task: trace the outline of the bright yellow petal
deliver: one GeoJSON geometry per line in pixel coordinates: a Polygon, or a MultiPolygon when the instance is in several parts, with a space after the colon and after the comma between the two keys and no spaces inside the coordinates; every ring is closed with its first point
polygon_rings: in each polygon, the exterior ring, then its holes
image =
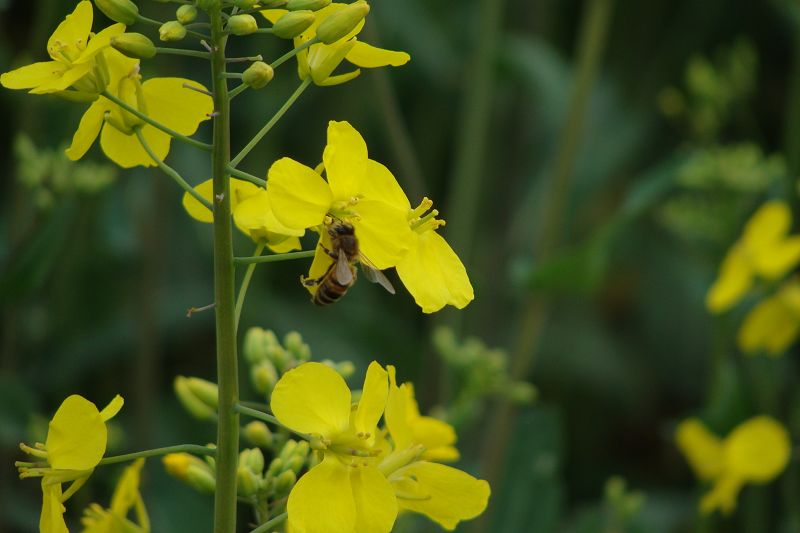
{"type": "Polygon", "coordinates": [[[421,461],[403,468],[391,476],[397,495],[400,508],[426,515],[446,529],[453,530],[460,521],[471,519],[481,514],[486,508],[491,491],[488,482],[479,480],[460,470],[444,465],[421,461]],[[406,494],[413,497],[404,498],[406,494]]]}
{"type": "Polygon", "coordinates": [[[387,533],[391,531],[398,513],[398,506],[393,487],[378,469],[373,467],[350,468],[352,493],[356,511],[356,522],[354,532],[361,533],[387,533]]]}
{"type": "Polygon", "coordinates": [[[300,365],[284,374],[276,385],[271,397],[271,406],[274,414],[282,424],[296,431],[311,434],[318,434],[328,438],[343,432],[349,427],[351,393],[344,380],[336,371],[321,363],[312,362],[300,365]]]}
{"type": "Polygon", "coordinates": [[[763,246],[768,245],[780,239],[789,231],[791,224],[791,212],[787,203],[780,201],[774,201],[766,203],[755,212],[748,221],[743,232],[742,241],[745,247],[749,249],[757,249],[763,246]]]}
{"type": "Polygon", "coordinates": [[[43,478],[41,485],[43,496],[43,502],[39,525],[40,533],[69,533],[63,516],[65,508],[61,501],[62,492],[61,485],[57,483],[49,484],[43,478]]]}
{"type": "Polygon", "coordinates": [[[112,497],[110,511],[118,516],[125,517],[136,502],[139,497],[139,488],[141,472],[145,462],[141,457],[125,469],[118,482],[112,497]]]}
{"type": "Polygon", "coordinates": [[[277,22],[284,14],[288,13],[288,10],[282,9],[268,9],[264,10],[259,11],[267,20],[273,24],[277,22]]]}
{"type": "Polygon", "coordinates": [[[259,188],[255,194],[238,203],[233,210],[234,221],[237,227],[254,240],[277,241],[277,235],[299,237],[305,233],[305,229],[295,229],[287,227],[277,220],[272,210],[266,190],[259,188]]]}
{"type": "MultiPolygon", "coordinates": [[[[122,168],[131,168],[137,166],[156,166],[156,162],[148,155],[135,135],[126,135],[107,123],[102,130],[100,142],[103,150],[107,157],[122,168]]],[[[171,137],[149,125],[145,125],[141,130],[148,144],[159,159],[165,159],[169,152],[171,137]]]]}
{"type": "Polygon", "coordinates": [[[329,185],[314,170],[289,158],[282,158],[274,163],[269,169],[267,189],[272,210],[275,216],[281,223],[290,228],[303,229],[321,224],[332,203],[332,195],[329,185]]]}
{"type": "Polygon", "coordinates": [[[93,144],[99,134],[104,122],[104,114],[108,108],[107,102],[103,99],[99,99],[93,102],[84,114],[73,137],[71,146],[65,152],[68,158],[73,161],[81,159],[93,144]]]}
{"type": "Polygon", "coordinates": [[[100,415],[104,422],[108,421],[118,414],[122,408],[124,404],[124,400],[122,396],[116,395],[109,403],[100,413],[100,415]]]}
{"type": "Polygon", "coordinates": [[[82,64],[75,64],[70,68],[66,69],[60,77],[54,78],[30,90],[30,94],[45,94],[57,92],[65,90],[71,86],[90,72],[92,67],[91,63],[86,63],[82,64]]]}
{"type": "Polygon", "coordinates": [[[139,60],[125,56],[118,51],[112,48],[108,48],[102,52],[109,70],[109,89],[117,87],[120,80],[139,68],[139,60]]]}
{"type": "Polygon", "coordinates": [[[315,84],[320,85],[324,85],[326,81],[343,61],[352,48],[355,43],[352,41],[349,42],[341,41],[331,45],[318,44],[312,45],[307,52],[306,59],[309,71],[315,84]]]}
{"type": "Polygon", "coordinates": [[[454,428],[445,422],[431,417],[424,416],[416,419],[411,425],[414,442],[422,445],[426,448],[422,459],[450,462],[458,460],[460,456],[459,451],[452,445],[457,441],[457,436],[454,428]]]}
{"type": "Polygon", "coordinates": [[[441,309],[446,305],[452,305],[460,309],[469,304],[474,298],[474,292],[465,268],[456,254],[444,239],[435,231],[431,230],[417,235],[417,245],[412,245],[406,255],[396,268],[402,281],[424,313],[432,313],[441,309]]]}
{"type": "Polygon", "coordinates": [[[93,9],[90,1],[85,0],[78,3],[74,11],[65,18],[56,29],[49,39],[47,45],[48,52],[53,60],[65,61],[58,51],[62,51],[76,60],[81,50],[87,45],[93,21],[93,9]]]}
{"type": "Polygon", "coordinates": [[[267,242],[267,246],[273,253],[287,253],[293,251],[302,249],[302,245],[298,237],[291,237],[277,241],[272,234],[267,242]]]}
{"type": "MultiPolygon", "coordinates": [[[[213,213],[207,207],[202,204],[193,196],[188,193],[184,193],[182,200],[182,205],[189,215],[196,220],[206,223],[213,223],[213,213]]],[[[211,202],[213,195],[213,180],[209,179],[194,187],[194,190],[199,193],[202,197],[211,202]]]]}
{"type": "Polygon", "coordinates": [[[300,533],[356,533],[356,509],[351,487],[349,471],[350,467],[344,465],[335,457],[328,455],[324,460],[301,477],[290,493],[287,504],[288,518],[291,529],[300,533]]]}
{"type": "Polygon", "coordinates": [[[95,404],[78,395],[73,395],[65,399],[49,424],[49,429],[45,445],[48,453],[48,461],[54,469],[79,470],[89,470],[95,467],[102,458],[106,448],[107,436],[107,428],[95,404]]]}
{"type": "Polygon", "coordinates": [[[394,207],[401,211],[406,212],[411,209],[409,200],[392,173],[382,164],[372,160],[368,160],[365,172],[362,181],[358,184],[358,188],[365,198],[372,200],[376,200],[381,201],[394,207]]]}
{"type": "Polygon", "coordinates": [[[751,267],[741,246],[735,245],[728,253],[722,263],[718,277],[706,295],[706,306],[709,311],[716,314],[726,311],[738,303],[751,287],[753,279],[751,267]]]}
{"type": "Polygon", "coordinates": [[[701,513],[706,514],[712,513],[718,509],[725,515],[729,515],[735,508],[736,504],[736,500],[743,484],[742,480],[732,475],[726,474],[717,480],[712,488],[702,499],[700,505],[701,513]]]}
{"type": "Polygon", "coordinates": [[[206,90],[202,85],[195,81],[181,78],[154,78],[143,82],[142,87],[147,105],[147,113],[150,117],[184,135],[191,135],[195,133],[202,122],[210,119],[209,114],[213,112],[213,101],[210,96],[184,87],[186,85],[206,90]]]}
{"type": "Polygon", "coordinates": [[[56,79],[60,79],[64,73],[68,68],[65,64],[55,61],[48,61],[46,62],[39,62],[24,66],[9,72],[3,73],[0,77],[0,84],[9,89],[27,89],[36,87],[44,84],[56,79]]]}
{"type": "Polygon", "coordinates": [[[751,310],[741,325],[738,336],[738,344],[745,353],[755,353],[762,349],[768,351],[772,355],[780,355],[791,345],[800,333],[800,317],[791,309],[784,305],[780,293],[764,300],[751,310]]]}
{"type": "Polygon", "coordinates": [[[341,200],[347,200],[361,192],[357,187],[364,178],[367,166],[368,156],[367,146],[362,136],[347,122],[330,121],[327,133],[327,143],[323,155],[323,161],[326,173],[326,177],[335,198],[341,200]]]}
{"type": "Polygon", "coordinates": [[[406,213],[382,202],[369,200],[361,200],[354,208],[358,214],[357,218],[351,220],[358,238],[361,251],[378,269],[383,270],[396,265],[403,259],[413,241],[413,233],[409,228],[406,213]]]}
{"type": "Polygon", "coordinates": [[[326,87],[339,85],[347,82],[359,76],[361,72],[359,69],[346,73],[327,77],[324,81],[317,83],[317,85],[326,87]]]}
{"type": "Polygon", "coordinates": [[[413,444],[413,436],[412,431],[408,423],[408,395],[398,387],[396,381],[396,368],[390,365],[387,369],[389,377],[389,390],[385,412],[385,419],[387,427],[394,443],[395,448],[401,450],[407,448],[413,444]]]}
{"type": "Polygon", "coordinates": [[[123,23],[118,23],[103,29],[90,39],[89,44],[74,63],[82,63],[90,61],[102,50],[110,46],[110,42],[112,37],[125,33],[126,27],[123,23]]]}
{"type": "Polygon", "coordinates": [[[374,438],[376,431],[376,427],[385,409],[388,391],[387,372],[377,362],[373,361],[368,368],[365,379],[360,400],[354,418],[354,426],[357,433],[367,434],[374,438]]]}
{"type": "Polygon", "coordinates": [[[388,66],[401,66],[410,61],[410,55],[405,52],[382,49],[360,41],[355,41],[353,48],[347,53],[346,58],[348,61],[362,68],[374,68],[388,66]]]}
{"type": "Polygon", "coordinates": [[[699,479],[708,481],[717,477],[722,473],[724,466],[723,448],[721,439],[712,434],[699,419],[692,418],[681,422],[676,431],[675,437],[677,445],[686,458],[695,473],[699,479]]]}
{"type": "Polygon", "coordinates": [[[771,280],[775,280],[782,277],[800,263],[800,237],[790,237],[777,242],[769,246],[765,246],[758,250],[757,254],[752,256],[752,260],[754,268],[758,274],[767,279],[771,280]]]}
{"type": "Polygon", "coordinates": [[[726,462],[728,470],[741,480],[759,483],[765,483],[775,478],[783,472],[787,465],[791,455],[791,444],[788,433],[784,427],[777,421],[767,416],[757,416],[737,426],[727,437],[724,444],[726,462]]]}
{"type": "MultiPolygon", "coordinates": [[[[331,249],[331,242],[327,232],[324,231],[316,247],[314,258],[310,267],[308,275],[305,279],[313,280],[317,280],[326,274],[328,270],[333,263],[333,260],[324,248],[331,249]]],[[[314,295],[318,289],[318,285],[311,284],[305,286],[309,293],[314,295]]]]}

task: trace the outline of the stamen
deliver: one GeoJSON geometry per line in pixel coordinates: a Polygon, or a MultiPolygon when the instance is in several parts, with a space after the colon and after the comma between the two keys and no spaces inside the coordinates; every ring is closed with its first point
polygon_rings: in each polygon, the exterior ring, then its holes
{"type": "Polygon", "coordinates": [[[35,444],[36,448],[33,448],[23,443],[20,443],[19,448],[24,452],[30,455],[41,458],[46,459],[48,458],[48,453],[43,449],[42,445],[40,449],[40,443],[35,444]]]}
{"type": "Polygon", "coordinates": [[[410,214],[409,217],[410,220],[421,217],[424,213],[431,209],[433,205],[433,201],[426,197],[424,197],[417,208],[413,209],[410,214]]]}

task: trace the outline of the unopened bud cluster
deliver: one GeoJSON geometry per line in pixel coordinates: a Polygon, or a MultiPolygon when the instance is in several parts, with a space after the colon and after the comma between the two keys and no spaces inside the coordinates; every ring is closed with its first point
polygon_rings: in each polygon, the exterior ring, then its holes
{"type": "Polygon", "coordinates": [[[256,391],[268,398],[281,375],[288,370],[311,359],[311,351],[308,345],[304,343],[300,334],[296,332],[291,332],[286,335],[282,345],[273,331],[256,327],[248,329],[244,339],[243,354],[250,367],[251,381],[256,391]]]}

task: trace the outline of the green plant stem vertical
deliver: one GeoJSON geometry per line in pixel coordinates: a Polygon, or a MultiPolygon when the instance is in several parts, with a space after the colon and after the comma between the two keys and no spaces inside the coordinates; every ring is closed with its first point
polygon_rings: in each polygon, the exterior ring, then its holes
{"type": "Polygon", "coordinates": [[[234,533],[236,529],[237,497],[236,475],[239,447],[239,415],[233,408],[238,402],[238,375],[234,299],[235,291],[230,192],[227,168],[230,158],[230,109],[226,73],[225,47],[226,43],[220,2],[209,12],[212,34],[211,66],[215,115],[214,120],[212,164],[214,219],[214,262],[217,368],[219,391],[214,528],[214,533],[234,533]]]}

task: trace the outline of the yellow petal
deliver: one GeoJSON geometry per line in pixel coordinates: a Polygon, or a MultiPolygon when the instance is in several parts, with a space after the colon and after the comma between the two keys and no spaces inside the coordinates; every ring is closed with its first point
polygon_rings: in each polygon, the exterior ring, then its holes
{"type": "Polygon", "coordinates": [[[453,446],[457,439],[455,429],[450,425],[443,421],[431,417],[423,416],[416,419],[411,425],[414,442],[418,444],[422,444],[425,448],[423,459],[445,462],[457,461],[460,457],[458,450],[453,446]]]}
{"type": "Polygon", "coordinates": [[[302,245],[298,237],[290,237],[285,239],[279,240],[274,239],[274,235],[270,235],[266,245],[273,253],[287,253],[296,250],[302,250],[302,245]]]}
{"type": "Polygon", "coordinates": [[[776,201],[766,203],[757,210],[748,221],[745,227],[742,238],[743,243],[747,248],[756,249],[769,244],[778,240],[785,235],[789,231],[791,224],[791,212],[789,206],[784,202],[776,201]]]}
{"type": "Polygon", "coordinates": [[[372,160],[368,160],[365,172],[362,181],[358,184],[358,188],[365,198],[372,200],[377,200],[393,206],[401,211],[406,212],[411,209],[409,200],[392,173],[382,164],[372,160]]]}
{"type": "Polygon", "coordinates": [[[109,48],[102,51],[109,71],[109,88],[117,87],[119,82],[122,78],[126,77],[139,68],[139,60],[125,56],[113,48],[109,48]]]}
{"type": "Polygon", "coordinates": [[[121,395],[116,395],[109,403],[100,413],[100,415],[104,422],[106,422],[116,416],[122,408],[124,404],[124,400],[121,395]]]}
{"type": "Polygon", "coordinates": [[[282,9],[268,9],[264,10],[259,11],[267,20],[273,24],[277,22],[284,14],[288,13],[288,10],[282,9]]]}
{"type": "Polygon", "coordinates": [[[347,53],[346,58],[348,61],[362,68],[374,68],[388,66],[400,66],[405,64],[410,60],[410,56],[407,52],[387,50],[379,48],[360,41],[355,41],[353,48],[347,53]]]}
{"type": "Polygon", "coordinates": [[[306,58],[308,69],[315,84],[323,86],[325,82],[342,62],[350,51],[355,43],[352,41],[341,41],[331,45],[319,44],[312,45],[307,52],[306,58]]]}
{"type": "MultiPolygon", "coordinates": [[[[207,223],[213,223],[213,213],[207,207],[202,204],[192,195],[188,193],[184,193],[182,200],[182,205],[189,215],[196,220],[207,223]]],[[[194,190],[211,203],[213,195],[213,180],[209,179],[194,187],[194,190]]]]}
{"type": "Polygon", "coordinates": [[[409,228],[406,213],[382,202],[370,200],[362,200],[354,207],[358,217],[351,220],[362,252],[378,269],[383,270],[396,265],[404,258],[413,240],[413,233],[409,228]]]}
{"type": "Polygon", "coordinates": [[[144,459],[140,458],[125,469],[118,482],[112,497],[110,511],[121,517],[125,517],[136,502],[140,496],[139,489],[141,471],[144,465],[144,459]]]}
{"type": "Polygon", "coordinates": [[[288,518],[291,529],[300,533],[356,533],[356,508],[352,492],[349,471],[350,467],[346,466],[333,456],[327,455],[324,460],[301,477],[290,493],[287,504],[288,518]]]}
{"type": "Polygon", "coordinates": [[[330,121],[327,133],[327,143],[323,155],[323,161],[326,173],[326,177],[335,198],[347,200],[359,193],[358,185],[364,179],[368,158],[367,146],[362,136],[347,122],[330,121]]]}
{"type": "Polygon", "coordinates": [[[396,381],[396,372],[395,367],[388,365],[387,369],[389,377],[389,390],[385,412],[385,419],[387,427],[394,443],[395,448],[401,450],[407,448],[413,444],[413,437],[411,429],[408,423],[408,395],[398,387],[396,381]]]}
{"type": "Polygon", "coordinates": [[[112,37],[125,33],[126,27],[123,23],[117,23],[102,30],[91,38],[88,45],[75,62],[76,63],[82,63],[90,61],[102,50],[110,46],[110,42],[112,37]]]}
{"type": "Polygon", "coordinates": [[[412,245],[405,257],[396,267],[402,281],[424,313],[434,313],[449,304],[462,309],[474,299],[474,292],[465,268],[456,254],[444,239],[436,231],[432,230],[419,234],[413,232],[417,239],[416,245],[412,245]]]}
{"type": "Polygon", "coordinates": [[[783,303],[781,295],[777,294],[762,301],[750,311],[741,325],[738,336],[738,344],[745,353],[755,353],[761,350],[766,350],[771,356],[781,355],[794,341],[800,333],[800,316],[793,310],[783,303]]]}
{"type": "Polygon", "coordinates": [[[95,467],[102,458],[106,448],[107,434],[106,426],[95,404],[78,395],[73,395],[65,399],[50,422],[45,446],[48,453],[48,461],[54,469],[79,470],[89,470],[95,467]]]}
{"type": "Polygon", "coordinates": [[[47,61],[30,64],[0,75],[0,84],[9,89],[27,89],[36,87],[44,84],[56,79],[60,79],[63,74],[69,67],[65,64],[55,61],[47,61]]]}
{"type": "Polygon", "coordinates": [[[392,479],[397,495],[400,508],[424,514],[448,530],[453,530],[460,521],[471,519],[481,514],[486,508],[491,491],[488,482],[479,480],[460,470],[448,466],[422,461],[411,464],[392,475],[392,479]],[[414,498],[403,498],[405,493],[414,494],[414,498]]]}
{"type": "Polygon", "coordinates": [[[359,76],[361,72],[359,68],[357,70],[342,74],[327,77],[324,81],[317,83],[317,85],[326,87],[339,85],[347,82],[359,76]]]}
{"type": "Polygon", "coordinates": [[[305,229],[295,229],[287,227],[277,220],[272,210],[266,190],[259,188],[255,193],[237,204],[233,209],[234,220],[237,227],[254,240],[268,240],[277,241],[277,235],[299,237],[305,233],[305,229]]]}
{"type": "Polygon", "coordinates": [[[753,266],[757,273],[766,279],[773,280],[783,277],[789,271],[795,267],[800,263],[800,237],[790,237],[776,242],[768,246],[761,247],[752,257],[753,266]]]}
{"type": "Polygon", "coordinates": [[[743,484],[742,480],[730,474],[726,474],[717,480],[712,488],[702,499],[700,505],[701,513],[706,514],[712,513],[718,509],[725,515],[728,515],[735,509],[737,496],[743,484]]]}
{"type": "Polygon", "coordinates": [[[187,85],[206,90],[202,85],[195,81],[187,79],[169,77],[171,78],[155,78],[145,81],[142,86],[147,104],[147,113],[150,117],[184,135],[191,135],[195,133],[202,122],[210,119],[209,114],[213,112],[213,100],[209,95],[183,87],[187,85]]]}
{"type": "Polygon", "coordinates": [[[68,158],[73,161],[81,159],[93,144],[99,134],[104,123],[104,114],[109,108],[108,102],[104,99],[99,99],[93,102],[84,114],[73,137],[71,146],[65,152],[68,158]]]}
{"type": "Polygon", "coordinates": [[[724,464],[722,441],[710,432],[699,419],[693,418],[683,421],[677,428],[675,437],[677,445],[686,458],[698,478],[702,480],[711,480],[719,476],[723,472],[724,464]]]}
{"type": "Polygon", "coordinates": [[[312,362],[300,365],[284,374],[276,385],[271,397],[271,406],[274,414],[283,425],[296,431],[311,434],[319,434],[328,439],[347,430],[349,425],[351,394],[344,380],[336,371],[321,363],[312,362]]]}
{"type": "Polygon", "coordinates": [[[757,416],[737,426],[726,438],[724,445],[727,468],[737,477],[745,481],[760,483],[765,483],[775,478],[783,472],[787,465],[791,454],[791,445],[788,433],[784,427],[777,421],[767,416],[757,416]]]}
{"type": "MultiPolygon", "coordinates": [[[[122,168],[131,168],[137,166],[156,166],[156,162],[148,155],[135,135],[126,135],[107,123],[102,130],[100,144],[107,157],[122,168]]],[[[148,144],[159,159],[163,160],[169,153],[171,137],[149,125],[145,125],[141,130],[148,144]]]]}
{"type": "MultiPolygon", "coordinates": [[[[308,275],[305,279],[314,280],[318,280],[326,274],[333,262],[331,256],[326,252],[324,248],[331,249],[331,243],[327,232],[324,231],[316,247],[314,258],[310,267],[308,275]]],[[[305,285],[305,287],[312,296],[317,292],[318,285],[305,285]]]]}
{"type": "Polygon", "coordinates": [[[62,49],[68,55],[75,56],[71,59],[77,59],[80,52],[78,45],[84,47],[87,45],[93,21],[93,9],[90,1],[85,0],[78,3],[73,12],[66,16],[65,20],[59,25],[49,39],[47,44],[48,52],[52,58],[57,61],[66,61],[58,52],[62,49]]]}
{"type": "Polygon", "coordinates": [[[393,487],[378,469],[373,467],[359,467],[350,469],[352,493],[356,511],[356,520],[354,533],[387,533],[391,531],[398,513],[398,506],[393,487]]]}
{"type": "Polygon", "coordinates": [[[374,438],[376,431],[376,427],[385,409],[388,391],[387,372],[376,361],[370,363],[367,371],[360,400],[354,418],[354,426],[357,433],[367,434],[374,438]]]}
{"type": "Polygon", "coordinates": [[[65,511],[65,507],[61,502],[62,491],[60,483],[47,483],[43,478],[41,485],[43,496],[43,502],[39,525],[40,533],[69,533],[68,529],[64,520],[63,515],[65,511]]]}
{"type": "Polygon", "coordinates": [[[329,185],[314,170],[289,158],[282,158],[274,163],[269,169],[267,190],[271,207],[275,216],[281,223],[290,228],[303,229],[321,224],[332,202],[332,195],[329,185]]]}
{"type": "Polygon", "coordinates": [[[63,91],[88,74],[91,70],[91,63],[86,63],[82,64],[74,64],[72,67],[65,70],[60,77],[53,78],[30,90],[30,94],[45,94],[63,91]]]}
{"type": "Polygon", "coordinates": [[[734,246],[728,253],[722,263],[718,277],[706,295],[706,308],[713,313],[721,313],[733,307],[745,295],[752,285],[752,271],[744,252],[740,246],[734,246]]]}

